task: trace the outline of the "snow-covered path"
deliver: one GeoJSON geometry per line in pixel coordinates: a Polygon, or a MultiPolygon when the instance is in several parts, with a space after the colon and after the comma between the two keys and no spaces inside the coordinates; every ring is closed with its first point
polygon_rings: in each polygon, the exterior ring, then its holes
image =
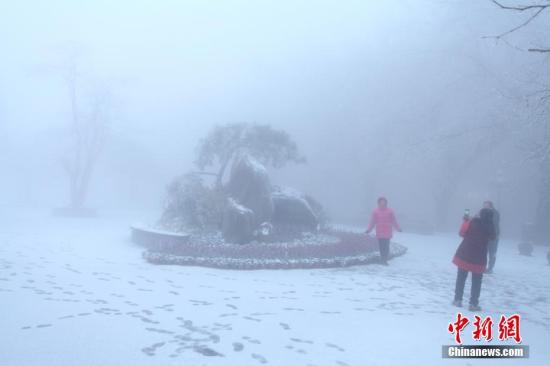
{"type": "MultiPolygon", "coordinates": [[[[374,265],[337,269],[274,271],[231,271],[192,267],[154,266],[141,260],[141,249],[129,243],[129,224],[144,217],[134,213],[106,215],[98,219],[55,219],[44,213],[2,215],[0,238],[0,328],[0,363],[5,366],[20,365],[303,365],[358,365],[497,364],[496,360],[445,360],[441,358],[441,345],[454,343],[446,328],[457,314],[451,304],[456,268],[449,262],[460,239],[454,235],[423,236],[401,233],[395,240],[410,248],[406,255],[391,261],[389,267],[374,265]]],[[[548,279],[550,272],[543,249],[537,247],[533,258],[516,255],[516,243],[502,241],[495,274],[484,278],[481,301],[485,316],[518,313],[523,316],[522,331],[524,343],[530,346],[531,359],[513,364],[547,365],[550,360],[550,285],[548,279]]],[[[468,333],[462,337],[472,344],[468,333]]]]}

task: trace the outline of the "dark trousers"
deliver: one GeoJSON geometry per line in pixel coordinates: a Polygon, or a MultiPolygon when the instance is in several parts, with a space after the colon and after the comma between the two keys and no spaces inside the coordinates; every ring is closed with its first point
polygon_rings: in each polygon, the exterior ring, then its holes
{"type": "Polygon", "coordinates": [[[488,271],[492,271],[495,265],[496,259],[496,255],[498,247],[498,239],[493,240],[489,241],[488,246],[488,271]]]}
{"type": "Polygon", "coordinates": [[[386,262],[388,259],[389,255],[389,251],[390,239],[384,239],[380,238],[379,240],[378,238],[379,245],[380,257],[382,262],[386,262]]]}
{"type": "MultiPolygon", "coordinates": [[[[475,306],[479,305],[479,298],[481,289],[482,277],[483,275],[480,273],[472,273],[472,281],[470,299],[470,304],[475,306]]],[[[462,301],[464,290],[466,280],[468,275],[468,271],[458,268],[455,290],[455,301],[462,301]]]]}

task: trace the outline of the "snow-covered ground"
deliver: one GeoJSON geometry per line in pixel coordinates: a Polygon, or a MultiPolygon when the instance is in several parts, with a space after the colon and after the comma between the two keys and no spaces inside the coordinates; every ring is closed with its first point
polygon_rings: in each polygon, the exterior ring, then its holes
{"type": "MultiPolygon", "coordinates": [[[[550,284],[548,280],[550,272],[543,249],[537,247],[533,257],[518,256],[515,242],[502,240],[495,274],[484,278],[481,300],[485,315],[520,313],[523,317],[521,332],[525,343],[530,346],[531,359],[525,360],[445,360],[441,358],[441,345],[454,343],[446,327],[457,315],[451,304],[456,269],[450,262],[459,240],[456,235],[423,236],[404,233],[397,236],[395,240],[409,247],[408,254],[391,261],[389,267],[374,265],[337,269],[274,271],[232,271],[193,267],[155,266],[142,261],[140,249],[129,242],[129,225],[133,222],[152,218],[138,213],[104,213],[99,219],[65,219],[49,217],[48,213],[5,212],[1,215],[0,244],[0,364],[4,366],[21,365],[53,366],[70,365],[324,365],[417,365],[440,364],[466,365],[517,364],[547,365],[550,361],[550,284]]],[[[473,343],[468,332],[463,334],[466,343],[473,343]]]]}

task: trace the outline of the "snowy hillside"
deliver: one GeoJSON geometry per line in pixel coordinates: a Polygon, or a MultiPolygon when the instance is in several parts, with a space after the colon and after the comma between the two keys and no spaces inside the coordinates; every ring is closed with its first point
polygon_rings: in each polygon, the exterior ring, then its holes
{"type": "MultiPolygon", "coordinates": [[[[450,262],[459,240],[455,234],[432,236],[400,234],[394,239],[408,247],[408,254],[391,261],[389,267],[374,265],[337,269],[270,271],[234,271],[192,267],[156,266],[146,263],[141,257],[142,249],[129,242],[129,223],[156,216],[131,213],[108,214],[98,219],[54,219],[44,212],[29,217],[28,213],[3,215],[0,233],[0,303],[4,314],[0,318],[0,361],[3,366],[118,365],[351,365],[492,365],[500,362],[495,360],[442,360],[441,345],[453,343],[453,336],[447,332],[447,324],[455,319],[456,310],[451,305],[456,268],[450,262]]],[[[550,271],[542,248],[537,247],[533,258],[516,255],[516,243],[504,240],[501,244],[495,274],[484,278],[480,302],[486,315],[521,313],[523,343],[529,345],[531,357],[524,364],[547,365],[550,358],[550,285],[548,278],[550,271]]]]}

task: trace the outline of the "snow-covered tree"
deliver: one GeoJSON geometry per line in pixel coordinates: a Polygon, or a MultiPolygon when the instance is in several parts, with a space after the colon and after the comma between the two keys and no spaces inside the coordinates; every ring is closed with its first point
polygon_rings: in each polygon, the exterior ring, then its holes
{"type": "Polygon", "coordinates": [[[208,167],[217,167],[217,173],[209,173],[216,177],[216,186],[221,188],[225,172],[240,154],[247,153],[266,166],[279,168],[290,162],[300,163],[306,161],[299,152],[297,145],[286,131],[274,129],[270,126],[251,123],[233,123],[215,127],[200,143],[197,150],[197,157],[195,162],[199,169],[203,170],[208,167]]]}
{"type": "Polygon", "coordinates": [[[214,187],[207,187],[199,175],[192,173],[188,173],[174,179],[167,188],[163,214],[160,220],[161,225],[172,230],[179,231],[184,231],[191,228],[206,229],[219,229],[221,225],[223,210],[225,204],[226,198],[222,192],[214,187]]]}

